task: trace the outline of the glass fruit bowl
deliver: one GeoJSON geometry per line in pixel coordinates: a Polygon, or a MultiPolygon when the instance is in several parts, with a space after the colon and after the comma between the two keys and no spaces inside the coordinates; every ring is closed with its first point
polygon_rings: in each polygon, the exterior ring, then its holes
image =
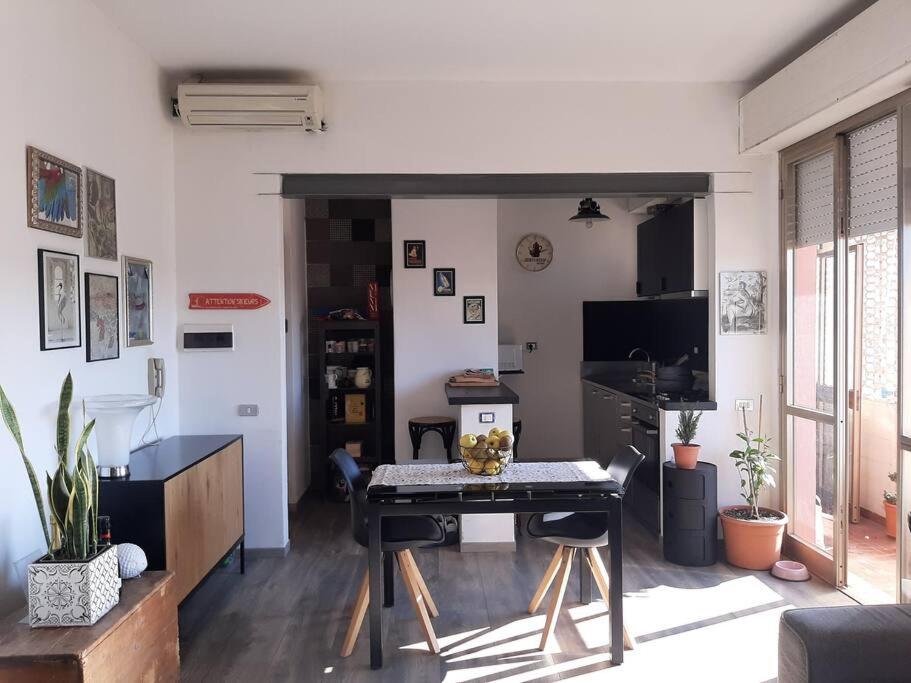
{"type": "Polygon", "coordinates": [[[485,476],[495,476],[501,474],[512,459],[513,453],[512,448],[506,448],[468,447],[460,446],[461,461],[466,470],[473,474],[485,476]]]}

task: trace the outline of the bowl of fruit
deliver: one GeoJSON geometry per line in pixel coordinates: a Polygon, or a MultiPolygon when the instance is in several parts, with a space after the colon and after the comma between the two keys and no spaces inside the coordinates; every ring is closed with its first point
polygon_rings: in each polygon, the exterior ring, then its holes
{"type": "Polygon", "coordinates": [[[461,437],[459,444],[462,464],[470,473],[483,476],[495,476],[501,474],[512,459],[514,439],[513,435],[507,431],[495,427],[486,435],[478,435],[466,434],[461,437]]]}

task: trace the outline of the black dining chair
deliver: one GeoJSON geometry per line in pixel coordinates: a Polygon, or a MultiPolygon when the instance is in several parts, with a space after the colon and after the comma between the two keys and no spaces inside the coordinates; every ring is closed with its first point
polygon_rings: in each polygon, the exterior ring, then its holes
{"type": "MultiPolygon", "coordinates": [[[[557,583],[548,611],[539,649],[544,651],[555,628],[576,552],[586,552],[586,558],[603,599],[607,603],[609,599],[609,577],[597,548],[608,546],[608,513],[595,512],[591,513],[536,513],[529,518],[527,525],[527,535],[558,545],[554,555],[529,605],[528,612],[532,614],[536,612],[556,577],[557,583]]],[[[611,478],[621,483],[624,493],[629,490],[635,472],[645,457],[633,446],[625,446],[611,461],[606,470],[611,478]]],[[[636,644],[623,627],[624,646],[631,650],[636,644]]]]}
{"type": "MultiPolygon", "coordinates": [[[[440,649],[429,616],[437,617],[439,613],[413,557],[410,549],[436,545],[445,539],[445,533],[437,518],[424,515],[383,517],[382,522],[382,553],[395,553],[405,586],[431,652],[439,653],[440,649]]],[[[344,478],[348,487],[351,506],[351,519],[352,531],[355,541],[363,547],[368,547],[368,532],[366,500],[367,484],[361,471],[353,457],[343,449],[336,449],[329,457],[344,478]]],[[[358,592],[349,626],[342,647],[341,655],[347,658],[352,652],[369,604],[369,569],[364,573],[358,592]]]]}

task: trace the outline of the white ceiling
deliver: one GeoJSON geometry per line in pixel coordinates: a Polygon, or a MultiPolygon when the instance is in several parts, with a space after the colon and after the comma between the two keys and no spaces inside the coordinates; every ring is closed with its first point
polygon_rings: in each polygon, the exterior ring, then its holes
{"type": "Polygon", "coordinates": [[[318,81],[354,81],[381,80],[754,82],[765,78],[871,4],[871,0],[321,0],[93,0],[165,69],[172,72],[255,71],[296,72],[318,81]]]}

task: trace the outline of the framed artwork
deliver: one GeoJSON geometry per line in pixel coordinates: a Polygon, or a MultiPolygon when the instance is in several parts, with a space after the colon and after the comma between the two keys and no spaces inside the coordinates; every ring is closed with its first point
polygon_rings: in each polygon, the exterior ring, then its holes
{"type": "Polygon", "coordinates": [[[456,287],[455,282],[455,268],[435,268],[433,271],[433,287],[435,296],[455,296],[456,287]]]}
{"type": "Polygon", "coordinates": [[[81,346],[79,257],[74,254],[38,249],[40,346],[42,351],[77,347],[81,346]]]}
{"type": "Polygon", "coordinates": [[[85,287],[86,361],[92,362],[119,358],[119,303],[118,280],[117,276],[85,273],[85,287]]]}
{"type": "Polygon", "coordinates": [[[424,240],[404,240],[404,262],[405,268],[426,268],[426,245],[424,240]]]}
{"type": "Polygon", "coordinates": [[[115,180],[91,169],[85,168],[85,190],[86,256],[112,261],[117,261],[116,207],[115,202],[115,180]]]}
{"type": "Polygon", "coordinates": [[[721,335],[746,335],[765,334],[767,330],[767,271],[731,271],[720,273],[719,302],[721,335]]]}
{"type": "Polygon", "coordinates": [[[485,317],[485,296],[463,296],[463,324],[483,324],[486,322],[485,317]]]}
{"type": "Polygon", "coordinates": [[[27,187],[28,223],[30,227],[49,231],[81,239],[83,233],[82,196],[82,182],[80,169],[76,166],[30,146],[27,149],[27,187]]]}
{"type": "Polygon", "coordinates": [[[133,257],[123,256],[125,335],[127,347],[144,346],[153,344],[152,329],[153,281],[153,265],[151,261],[133,257]]]}

